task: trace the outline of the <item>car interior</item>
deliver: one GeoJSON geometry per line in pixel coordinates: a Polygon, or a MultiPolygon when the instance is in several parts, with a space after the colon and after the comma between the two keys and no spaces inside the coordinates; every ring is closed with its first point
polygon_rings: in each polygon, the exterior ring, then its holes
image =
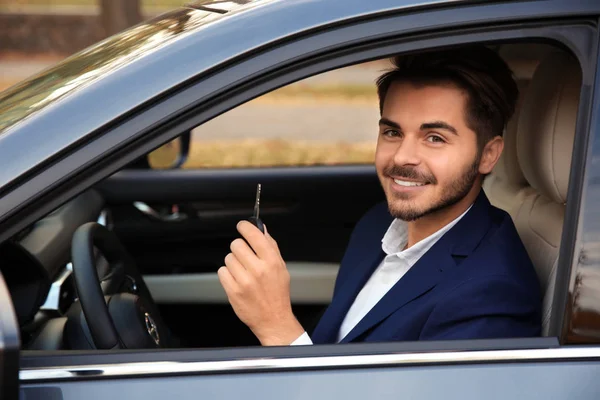
{"type": "MultiPolygon", "coordinates": [[[[278,242],[291,273],[293,310],[309,334],[330,301],[337,270],[354,225],[369,208],[385,199],[372,166],[328,165],[279,168],[195,169],[197,170],[128,168],[104,179],[0,246],[0,268],[10,290],[21,331],[23,351],[137,348],[210,348],[260,345],[250,331],[235,316],[219,283],[216,273],[236,236],[235,223],[251,216],[257,182],[262,182],[261,216],[278,242]],[[161,343],[146,334],[154,326],[161,343]],[[116,335],[122,339],[120,347],[108,339],[116,335]],[[107,302],[110,320],[98,301],[107,302]],[[139,307],[147,318],[137,321],[139,307]]],[[[504,134],[505,150],[493,173],[485,179],[484,189],[492,204],[509,212],[536,269],[543,292],[543,336],[548,336],[559,254],[582,77],[578,60],[566,50],[547,43],[507,43],[493,46],[512,68],[521,90],[518,107],[504,134]]]]}

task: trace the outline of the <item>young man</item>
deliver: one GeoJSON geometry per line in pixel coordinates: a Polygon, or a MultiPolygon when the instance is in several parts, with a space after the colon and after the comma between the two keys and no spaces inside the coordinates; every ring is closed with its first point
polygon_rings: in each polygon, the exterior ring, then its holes
{"type": "Polygon", "coordinates": [[[468,339],[537,336],[541,329],[541,293],[533,266],[508,214],[490,205],[482,189],[482,181],[492,170],[503,150],[503,131],[514,110],[519,91],[508,67],[494,52],[484,47],[477,46],[395,58],[396,68],[380,77],[377,83],[381,115],[375,165],[387,202],[372,209],[359,221],[353,233],[337,277],[332,301],[310,338],[292,313],[289,290],[290,279],[276,242],[266,231],[264,235],[248,221],[238,223],[238,230],[244,238],[233,241],[224,265],[217,273],[237,316],[250,328],[263,345],[280,345],[372,341],[468,339]]]}

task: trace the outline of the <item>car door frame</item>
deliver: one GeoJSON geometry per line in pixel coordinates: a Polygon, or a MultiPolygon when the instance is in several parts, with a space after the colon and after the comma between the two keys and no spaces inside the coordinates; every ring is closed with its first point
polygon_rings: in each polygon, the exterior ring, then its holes
{"type": "MultiPolygon", "coordinates": [[[[497,24],[494,28],[470,26],[457,27],[409,35],[405,33],[387,34],[389,43],[359,41],[347,43],[333,51],[326,41],[317,46],[310,40],[318,40],[318,34],[272,49],[240,62],[199,82],[107,131],[103,136],[112,146],[86,144],[32,179],[54,177],[53,181],[62,183],[53,188],[46,184],[43,198],[24,207],[15,217],[29,210],[34,217],[39,217],[67,199],[140,156],[195,126],[241,103],[280,86],[326,70],[401,52],[466,43],[514,40],[525,37],[533,37],[557,40],[578,55],[584,71],[584,85],[579,113],[573,160],[583,160],[572,165],[569,193],[571,199],[580,199],[584,184],[583,173],[589,162],[587,153],[590,137],[591,102],[595,80],[598,38],[597,30],[582,23],[579,34],[567,27],[574,24],[573,19],[562,22],[533,22],[527,25],[497,24]],[[212,79],[223,79],[227,82],[237,82],[219,92],[210,92],[203,86],[212,79]],[[305,58],[292,67],[287,59],[291,46],[298,58],[300,48],[305,58]],[[92,166],[82,161],[91,152],[107,158],[92,166]],[[119,150],[105,157],[116,141],[122,146],[119,150]],[[589,35],[579,36],[585,29],[592,29],[593,41],[589,43],[589,35]],[[271,69],[256,67],[261,63],[275,67],[271,69]],[[79,166],[74,175],[72,165],[77,161],[79,166]],[[179,110],[176,120],[171,116],[173,110],[179,110]],[[157,119],[165,118],[158,127],[157,119]],[[248,70],[257,72],[247,76],[248,70]],[[314,54],[317,47],[321,54],[314,54]]],[[[362,344],[343,346],[316,346],[312,348],[267,348],[212,351],[200,350],[142,352],[138,351],[109,354],[90,352],[77,357],[39,353],[22,358],[21,382],[31,384],[120,377],[200,374],[338,369],[410,365],[433,365],[508,362],[538,362],[583,360],[600,361],[600,348],[592,347],[586,349],[559,347],[556,338],[537,338],[531,341],[507,340],[415,343],[362,344]],[[174,361],[166,371],[160,360],[174,361]]],[[[567,281],[570,275],[575,240],[578,232],[579,202],[567,208],[557,280],[567,281]]],[[[558,284],[554,310],[559,310],[552,323],[554,333],[558,336],[565,322],[560,311],[565,309],[568,288],[558,284]]],[[[420,20],[412,15],[398,18],[416,25],[420,20]]],[[[7,224],[11,233],[21,223],[7,224]]],[[[434,18],[431,12],[420,14],[420,18],[434,18]]],[[[19,189],[12,192],[15,197],[19,189]]],[[[351,29],[353,25],[341,29],[351,29]]]]}
{"type": "Polygon", "coordinates": [[[8,288],[2,275],[0,272],[0,304],[2,304],[0,311],[0,398],[9,400],[19,398],[20,345],[20,341],[19,326],[8,288]]]}

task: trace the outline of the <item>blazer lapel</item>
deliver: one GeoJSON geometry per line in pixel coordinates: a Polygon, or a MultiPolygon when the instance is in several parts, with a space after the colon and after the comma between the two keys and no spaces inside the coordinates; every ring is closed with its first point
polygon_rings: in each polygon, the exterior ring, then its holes
{"type": "Polygon", "coordinates": [[[442,277],[442,271],[449,266],[453,266],[454,262],[449,252],[438,249],[434,252],[432,247],[384,296],[366,315],[340,342],[345,343],[350,342],[368,330],[382,321],[398,309],[435,286],[442,277]]]}
{"type": "Polygon", "coordinates": [[[333,298],[331,303],[321,318],[311,337],[314,344],[336,343],[338,332],[342,321],[359,292],[385,255],[380,246],[379,249],[375,248],[360,262],[357,265],[356,272],[352,272],[340,288],[338,295],[333,298]]]}
{"type": "MultiPolygon", "coordinates": [[[[453,256],[465,256],[471,253],[489,229],[491,222],[489,211],[490,204],[482,189],[474,204],[467,214],[435,244],[412,267],[341,341],[341,343],[351,342],[364,333],[381,322],[391,314],[409,302],[420,296],[435,286],[443,277],[444,270],[454,267],[456,263],[453,256]]],[[[352,297],[352,301],[364,283],[364,280],[352,297]]],[[[351,303],[344,309],[344,316],[351,304],[351,303]]]]}

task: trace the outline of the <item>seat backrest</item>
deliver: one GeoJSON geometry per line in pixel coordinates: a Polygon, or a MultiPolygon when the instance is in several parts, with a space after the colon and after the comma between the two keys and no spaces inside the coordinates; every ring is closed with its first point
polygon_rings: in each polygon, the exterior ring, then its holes
{"type": "Polygon", "coordinates": [[[483,188],[492,205],[507,211],[514,220],[518,212],[526,197],[534,192],[534,189],[529,185],[522,172],[517,155],[517,135],[518,119],[522,105],[523,99],[528,86],[529,80],[521,80],[518,82],[519,90],[519,97],[515,112],[508,124],[503,135],[504,141],[504,149],[492,173],[487,176],[483,183],[483,188]]]}
{"type": "Polygon", "coordinates": [[[516,141],[517,159],[527,184],[531,189],[526,195],[520,206],[512,210],[516,227],[536,270],[544,296],[543,307],[542,334],[546,336],[548,332],[553,299],[557,264],[564,217],[576,121],[581,85],[581,71],[576,60],[568,54],[556,52],[543,59],[538,66],[524,96],[518,119],[516,141]]]}

